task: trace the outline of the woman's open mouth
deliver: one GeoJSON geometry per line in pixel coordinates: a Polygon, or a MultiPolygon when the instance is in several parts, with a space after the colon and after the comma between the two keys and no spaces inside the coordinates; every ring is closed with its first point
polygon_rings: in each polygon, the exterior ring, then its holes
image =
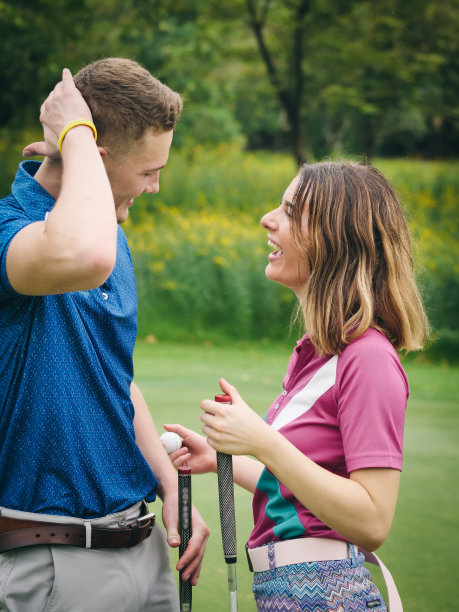
{"type": "Polygon", "coordinates": [[[279,246],[279,245],[274,242],[270,239],[269,238],[268,243],[268,244],[271,248],[276,249],[271,253],[270,253],[268,257],[269,261],[273,261],[277,259],[283,255],[283,251],[279,246]]]}

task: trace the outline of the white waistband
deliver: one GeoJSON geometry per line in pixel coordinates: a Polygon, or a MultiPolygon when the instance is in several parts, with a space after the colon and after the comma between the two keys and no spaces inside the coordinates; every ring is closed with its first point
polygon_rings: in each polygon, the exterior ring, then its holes
{"type": "MultiPolygon", "coordinates": [[[[299,538],[274,543],[275,568],[298,563],[339,560],[349,558],[349,547],[347,542],[325,538],[299,538]]],[[[374,564],[380,567],[388,593],[388,600],[390,612],[403,612],[402,603],[392,575],[376,554],[357,548],[363,554],[366,562],[374,564]]],[[[254,572],[261,572],[269,570],[268,545],[247,550],[254,572]]]]}
{"type": "Polygon", "coordinates": [[[61,524],[81,525],[90,524],[93,526],[112,528],[121,527],[132,522],[141,515],[146,504],[144,501],[140,501],[123,511],[116,513],[93,519],[85,519],[77,517],[26,512],[0,507],[0,516],[18,519],[61,524]]]}
{"type": "MultiPolygon", "coordinates": [[[[275,567],[281,567],[287,565],[307,562],[328,561],[349,558],[349,551],[347,542],[326,538],[297,538],[299,539],[287,540],[274,543],[275,567]]],[[[248,549],[248,553],[254,572],[261,572],[269,570],[268,545],[252,549],[248,549]]]]}

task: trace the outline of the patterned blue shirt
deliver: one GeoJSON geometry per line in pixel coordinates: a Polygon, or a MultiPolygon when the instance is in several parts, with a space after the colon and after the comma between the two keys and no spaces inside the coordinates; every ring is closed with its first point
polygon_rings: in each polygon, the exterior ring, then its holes
{"type": "Polygon", "coordinates": [[[113,272],[101,287],[91,290],[47,296],[26,296],[18,294],[10,285],[6,271],[6,257],[8,246],[16,233],[30,223],[43,220],[55,202],[33,177],[40,163],[28,161],[20,164],[11,195],[0,201],[0,336],[1,340],[0,375],[0,506],[26,511],[92,518],[120,511],[144,498],[150,501],[155,499],[157,481],[136,443],[133,424],[134,410],[130,397],[130,386],[133,375],[132,355],[137,331],[137,297],[132,261],[124,232],[118,226],[117,259],[113,272]]]}

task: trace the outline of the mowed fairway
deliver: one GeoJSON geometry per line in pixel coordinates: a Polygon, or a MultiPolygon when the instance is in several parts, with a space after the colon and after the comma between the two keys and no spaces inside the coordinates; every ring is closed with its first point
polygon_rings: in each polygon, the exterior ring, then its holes
{"type": "MultiPolygon", "coordinates": [[[[458,556],[459,544],[459,438],[459,369],[408,362],[404,363],[411,385],[411,396],[408,407],[405,440],[405,461],[397,510],[391,533],[379,553],[392,572],[398,586],[406,612],[437,612],[456,609],[459,604],[458,556]]],[[[145,395],[159,432],[163,431],[162,424],[178,422],[197,431],[201,430],[199,401],[219,392],[218,379],[223,376],[236,386],[249,405],[260,414],[264,414],[273,399],[279,392],[289,356],[294,343],[292,339],[284,344],[259,343],[216,346],[138,342],[135,354],[135,379],[145,395]]],[[[212,531],[198,586],[193,591],[193,609],[199,612],[220,612],[228,609],[226,571],[221,544],[216,475],[193,477],[193,499],[212,531]]],[[[250,494],[236,487],[238,547],[238,591],[240,612],[256,611],[251,590],[251,577],[246,562],[244,546],[250,532],[252,523],[250,494]]],[[[377,584],[382,585],[376,569],[373,574],[377,584]]],[[[174,566],[178,557],[175,551],[170,555],[174,566]]],[[[152,506],[160,515],[160,503],[152,506]]]]}

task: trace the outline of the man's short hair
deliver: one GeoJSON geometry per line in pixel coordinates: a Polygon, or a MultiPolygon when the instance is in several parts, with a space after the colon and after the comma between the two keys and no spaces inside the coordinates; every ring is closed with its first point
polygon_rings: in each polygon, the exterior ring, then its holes
{"type": "Polygon", "coordinates": [[[114,153],[129,150],[134,142],[141,139],[147,129],[151,129],[156,133],[163,133],[175,128],[183,106],[181,96],[162,83],[136,62],[128,59],[120,58],[106,58],[92,63],[81,69],[74,77],[74,82],[89,106],[98,132],[98,143],[108,148],[114,153]]]}

